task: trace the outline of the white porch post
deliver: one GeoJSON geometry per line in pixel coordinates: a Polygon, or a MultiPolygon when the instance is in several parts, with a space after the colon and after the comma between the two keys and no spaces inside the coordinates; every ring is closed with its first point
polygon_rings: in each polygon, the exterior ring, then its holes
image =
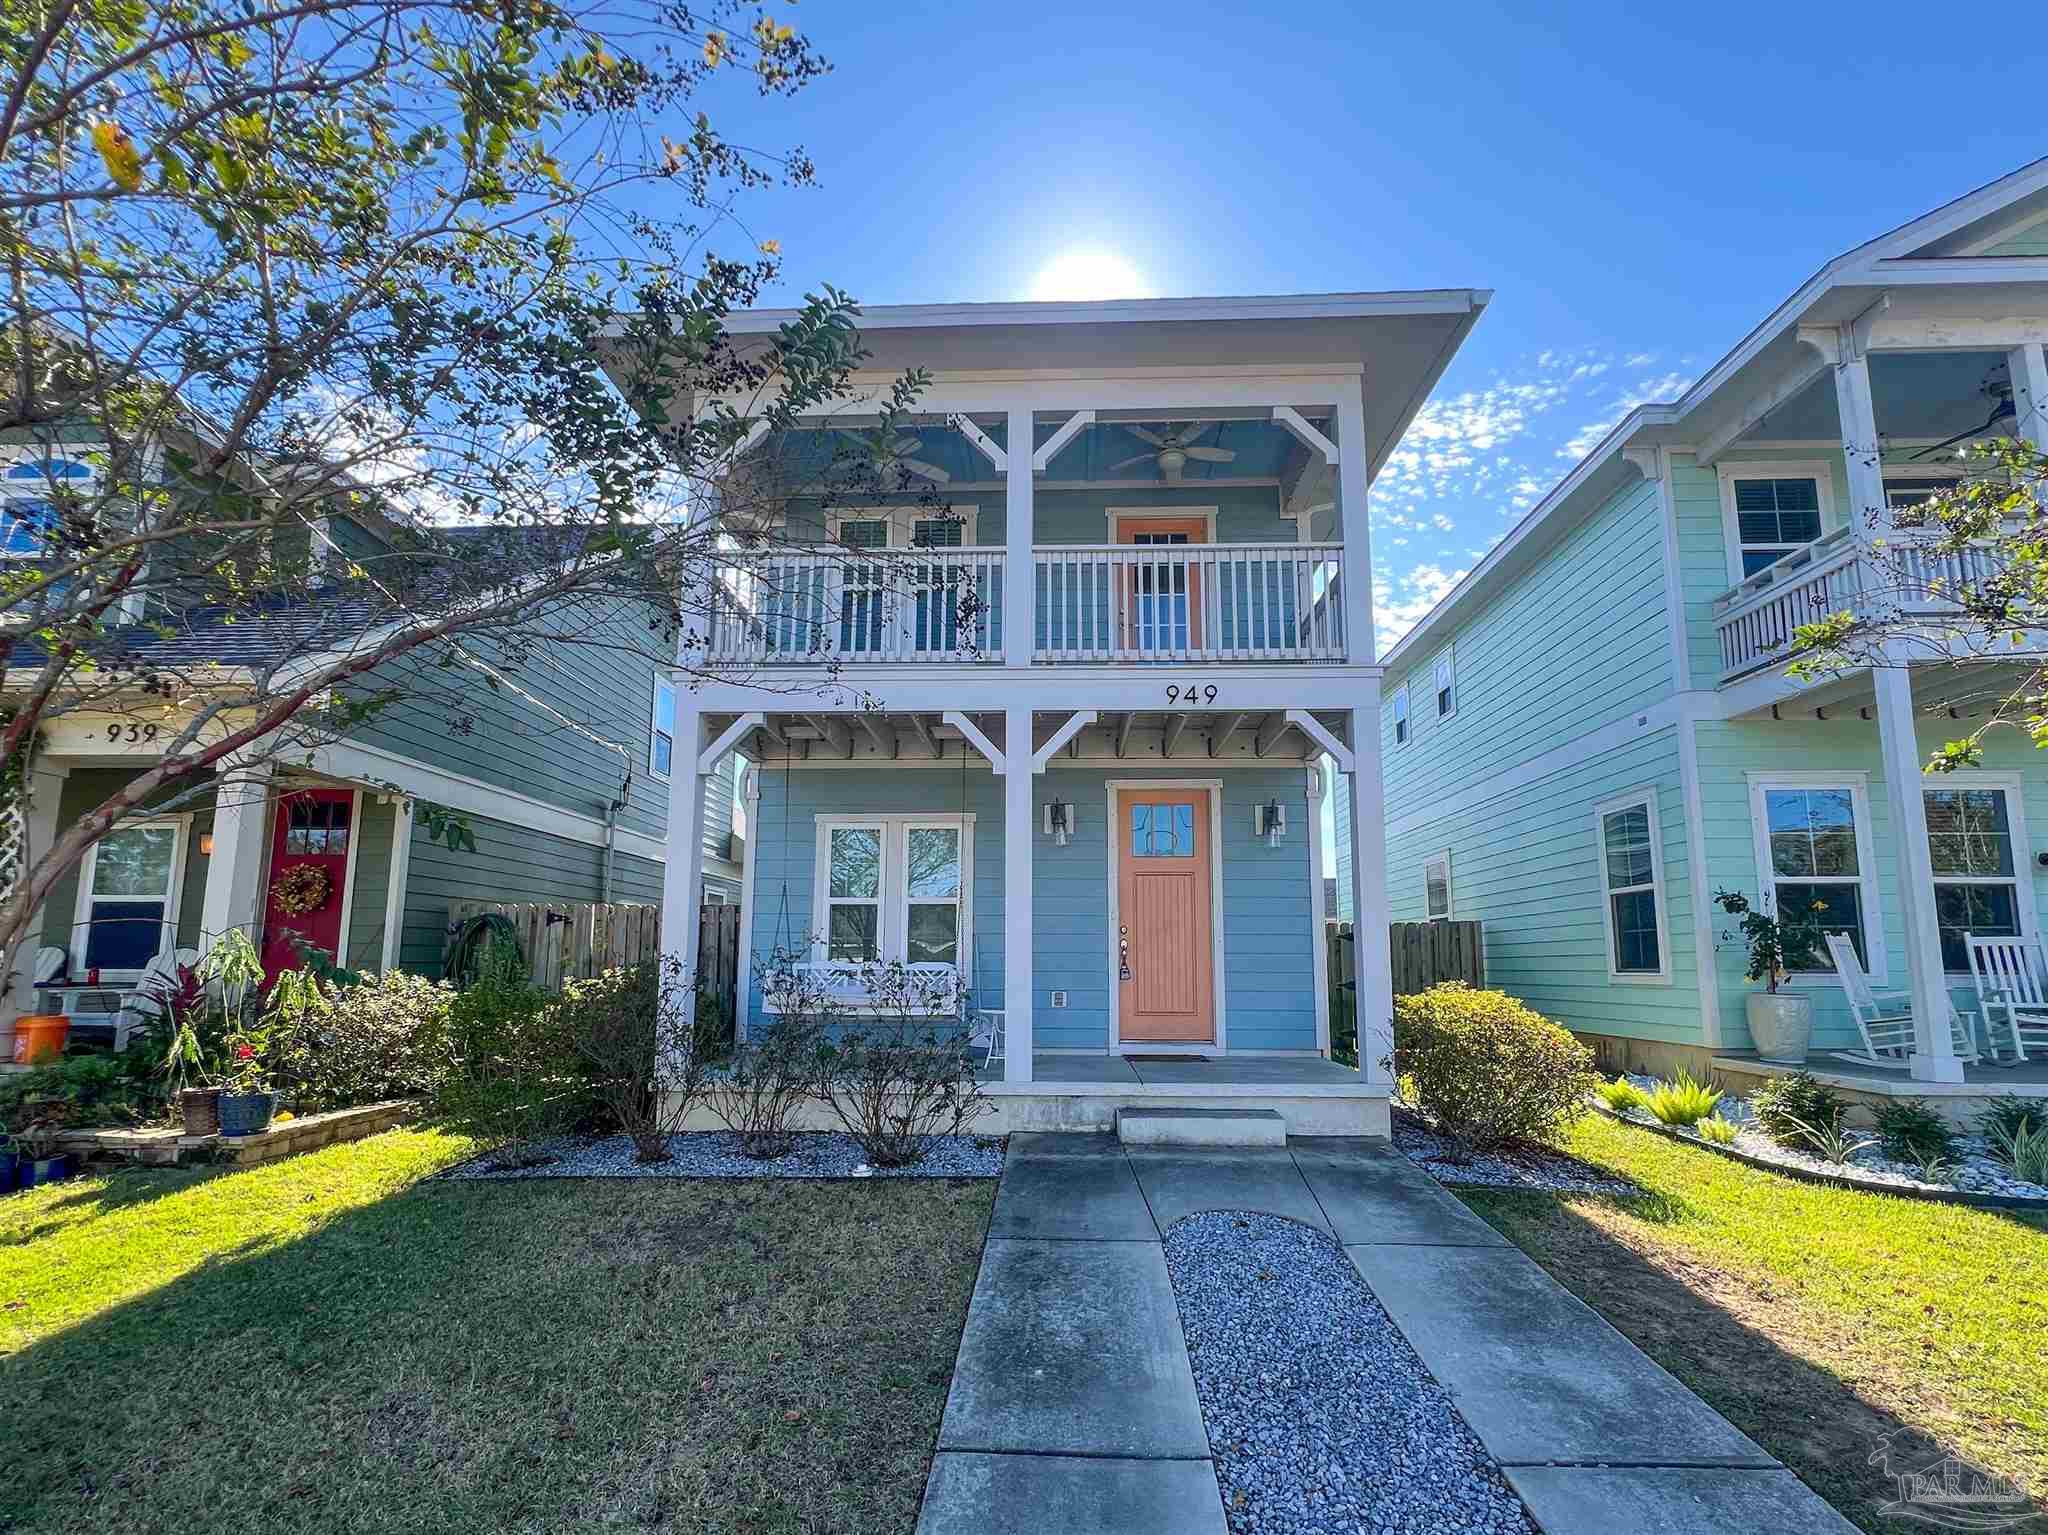
{"type": "MultiPolygon", "coordinates": [[[[1004,664],[1009,668],[1029,667],[1035,642],[1035,572],[1032,556],[1034,528],[1033,411],[1028,408],[1007,410],[1006,465],[1006,555],[1003,595],[1004,664]]],[[[1030,732],[1024,732],[1025,790],[1029,793],[1030,732]]],[[[1013,751],[1016,738],[1012,737],[1005,748],[1013,751]]]]}
{"type": "Polygon", "coordinates": [[[1383,789],[1379,747],[1379,685],[1376,677],[1364,685],[1361,703],[1346,711],[1353,761],[1348,787],[1353,846],[1352,875],[1354,888],[1355,1000],[1360,1075],[1370,1084],[1389,1085],[1393,1077],[1382,1061],[1392,1052],[1392,994],[1383,789]]]}
{"type": "Polygon", "coordinates": [[[2016,415],[2014,431],[2018,437],[2031,442],[2038,448],[2048,450],[2048,348],[2040,343],[2024,343],[2011,349],[2008,354],[2008,371],[2013,386],[2016,415]]]}
{"type": "Polygon", "coordinates": [[[1949,1016],[1951,1002],[1945,980],[1934,900],[1934,883],[1925,813],[1920,753],[1915,735],[1910,674],[1902,665],[1874,667],[1880,744],[1894,835],[1897,840],[1906,959],[1916,1042],[1909,1069],[1914,1079],[1961,1083],[1964,1074],[1956,1057],[1949,1016]]]}
{"type": "Polygon", "coordinates": [[[677,675],[674,744],[671,759],[661,933],[664,958],[685,981],[684,1017],[694,1018],[695,984],[699,945],[699,911],[704,850],[704,795],[700,757],[708,743],[697,695],[677,675]]]}
{"type": "Polygon", "coordinates": [[[1890,528],[1867,357],[1854,343],[1853,327],[1843,326],[1836,350],[1833,374],[1847,478],[1849,526],[1859,538],[1874,532],[1881,536],[1890,528]]]}
{"type": "MultiPolygon", "coordinates": [[[[1029,1083],[1032,1079],[1034,976],[1033,870],[1035,845],[1033,809],[1035,777],[1032,765],[1034,745],[1032,708],[1015,706],[1006,709],[1002,770],[1004,777],[1005,926],[1004,983],[1005,1042],[1004,1079],[1007,1083],[1029,1083]]],[[[1012,478],[1030,479],[1028,448],[1020,464],[1012,435],[1012,478]]],[[[1016,547],[1013,528],[1011,547],[1016,547]]]]}
{"type": "MultiPolygon", "coordinates": [[[[1337,410],[1338,475],[1337,479],[1338,535],[1342,542],[1342,608],[1347,658],[1354,664],[1370,665],[1377,657],[1372,610],[1372,580],[1363,381],[1353,377],[1340,386],[1337,410]]],[[[1375,710],[1373,739],[1377,739],[1377,714],[1375,710]]]]}
{"type": "Polygon", "coordinates": [[[205,949],[231,929],[240,929],[260,946],[260,925],[264,909],[263,872],[270,828],[271,762],[237,764],[230,760],[222,763],[214,803],[213,850],[209,860],[202,907],[200,942],[205,949]]]}
{"type": "MultiPolygon", "coordinates": [[[[34,861],[48,851],[57,834],[60,801],[69,767],[34,762],[26,785],[28,802],[23,818],[17,868],[24,875],[34,861]]],[[[35,954],[43,945],[40,931],[31,930],[15,948],[6,999],[9,1017],[38,1012],[33,986],[35,954]]],[[[68,934],[63,945],[69,949],[68,934]]]]}

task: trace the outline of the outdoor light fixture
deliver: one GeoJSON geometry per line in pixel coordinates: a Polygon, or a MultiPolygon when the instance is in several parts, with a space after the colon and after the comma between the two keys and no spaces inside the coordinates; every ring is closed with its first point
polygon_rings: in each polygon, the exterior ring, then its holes
{"type": "Polygon", "coordinates": [[[1286,823],[1285,808],[1276,798],[1254,808],[1255,835],[1265,838],[1269,847],[1276,848],[1280,846],[1286,823]]]}
{"type": "Polygon", "coordinates": [[[213,853],[214,841],[213,833],[209,831],[200,833],[198,840],[198,851],[202,857],[211,857],[213,853]]]}
{"type": "Polygon", "coordinates": [[[1066,846],[1075,827],[1075,807],[1071,802],[1051,801],[1044,805],[1044,829],[1046,834],[1052,837],[1056,846],[1066,846]]]}

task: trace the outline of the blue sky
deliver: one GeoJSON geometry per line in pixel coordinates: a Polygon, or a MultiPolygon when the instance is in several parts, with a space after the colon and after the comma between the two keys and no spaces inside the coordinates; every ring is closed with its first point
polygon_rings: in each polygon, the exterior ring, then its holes
{"type": "Polygon", "coordinates": [[[1623,7],[1460,6],[1118,9],[1105,5],[847,7],[815,2],[789,11],[836,67],[834,75],[771,114],[741,98],[711,103],[721,128],[764,147],[799,140],[818,163],[819,188],[755,196],[743,209],[752,234],[781,241],[791,292],[828,280],[874,303],[1030,298],[1062,254],[1083,250],[1153,296],[1456,286],[1492,288],[1496,298],[1374,492],[1382,646],[1414,622],[1630,404],[1673,395],[1826,259],[2048,151],[2041,48],[2010,43],[2016,11],[1965,30],[1923,5],[1623,7]]]}

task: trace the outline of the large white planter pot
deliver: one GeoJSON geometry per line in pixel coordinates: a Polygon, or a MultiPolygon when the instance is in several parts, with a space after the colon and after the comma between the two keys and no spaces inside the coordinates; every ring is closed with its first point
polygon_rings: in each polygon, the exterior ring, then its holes
{"type": "Polygon", "coordinates": [[[1746,1000],[1747,1022],[1752,1041],[1761,1058],[1768,1061],[1787,1064],[1804,1064],[1807,1059],[1812,1026],[1812,1003],[1809,997],[1782,992],[1776,993],[1751,993],[1746,1000]]]}

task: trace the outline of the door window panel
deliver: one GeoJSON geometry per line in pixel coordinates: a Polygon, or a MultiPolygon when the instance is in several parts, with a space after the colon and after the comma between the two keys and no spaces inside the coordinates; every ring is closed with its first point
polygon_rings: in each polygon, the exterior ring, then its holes
{"type": "Polygon", "coordinates": [[[1135,804],[1130,807],[1131,851],[1135,857],[1193,857],[1195,850],[1195,806],[1191,803],[1135,804]]]}

